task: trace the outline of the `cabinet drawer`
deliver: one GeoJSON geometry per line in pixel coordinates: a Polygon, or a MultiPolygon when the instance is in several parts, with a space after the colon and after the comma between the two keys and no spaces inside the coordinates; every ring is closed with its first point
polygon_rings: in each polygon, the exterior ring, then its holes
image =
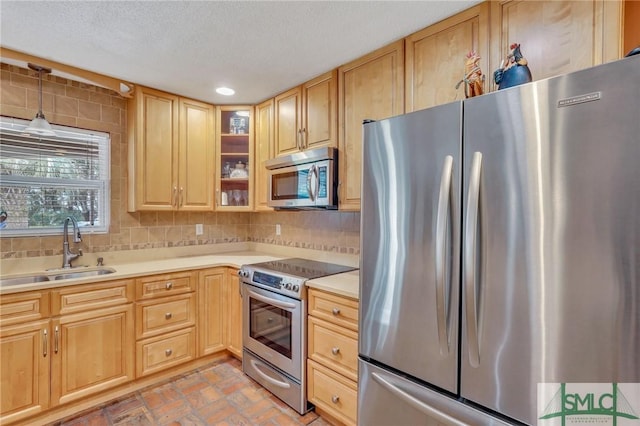
{"type": "Polygon", "coordinates": [[[195,326],[187,329],[174,332],[141,341],[136,344],[136,378],[154,373],[179,364],[187,362],[195,358],[195,326]]]}
{"type": "Polygon", "coordinates": [[[119,280],[104,283],[73,286],[52,290],[52,315],[60,315],[91,310],[125,304],[133,301],[133,280],[119,280]]]}
{"type": "Polygon", "coordinates": [[[308,293],[309,299],[309,314],[340,326],[354,330],[358,330],[358,301],[313,289],[309,289],[308,293]]]}
{"type": "Polygon", "coordinates": [[[348,425],[355,425],[357,416],[357,384],[311,360],[308,360],[308,399],[317,406],[325,411],[332,416],[348,425]]]}
{"type": "Polygon", "coordinates": [[[308,357],[334,370],[352,380],[357,382],[357,368],[358,356],[357,333],[310,316],[308,320],[308,334],[309,338],[308,357]]]}
{"type": "Polygon", "coordinates": [[[195,290],[196,276],[197,272],[186,272],[182,273],[176,273],[150,276],[136,279],[136,297],[138,300],[175,295],[191,292],[195,290]]]}
{"type": "Polygon", "coordinates": [[[2,295],[0,299],[0,326],[4,327],[10,325],[31,321],[38,320],[49,316],[49,297],[50,295],[48,291],[37,291],[35,292],[21,293],[2,295]]]}
{"type": "Polygon", "coordinates": [[[154,300],[150,300],[136,303],[136,336],[138,339],[145,338],[187,327],[195,325],[195,294],[189,294],[176,296],[154,300]]]}

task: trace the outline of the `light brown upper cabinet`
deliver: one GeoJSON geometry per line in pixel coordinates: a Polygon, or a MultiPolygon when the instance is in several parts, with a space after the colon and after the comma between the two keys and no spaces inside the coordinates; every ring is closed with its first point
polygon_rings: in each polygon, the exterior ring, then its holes
{"type": "Polygon", "coordinates": [[[404,40],[400,40],[340,67],[339,71],[339,105],[338,109],[340,162],[339,179],[339,210],[360,210],[362,138],[362,123],[364,119],[382,119],[404,113],[404,40]]]}
{"type": "Polygon", "coordinates": [[[485,92],[489,90],[491,74],[488,69],[489,42],[488,35],[489,3],[483,3],[462,12],[413,34],[405,39],[406,57],[406,113],[465,98],[464,88],[462,84],[456,89],[456,85],[461,81],[464,75],[466,56],[470,51],[474,51],[480,55],[480,66],[486,77],[484,86],[485,92]]]}
{"type": "Polygon", "coordinates": [[[275,97],[275,156],[285,155],[313,148],[324,146],[337,146],[336,138],[337,112],[337,70],[332,70],[302,85],[289,90],[275,97]]]}
{"type": "Polygon", "coordinates": [[[213,106],[144,87],[137,86],[133,97],[129,103],[129,211],[143,210],[154,211],[180,210],[191,211],[213,211],[215,134],[214,127],[215,114],[213,106]]]}
{"type": "Polygon", "coordinates": [[[267,206],[268,198],[268,177],[267,170],[263,163],[266,160],[273,158],[274,146],[274,99],[270,99],[254,107],[256,108],[255,140],[255,150],[254,173],[255,178],[254,185],[255,189],[254,194],[254,208],[256,211],[267,210],[273,210],[267,206]]]}
{"type": "MultiPolygon", "coordinates": [[[[506,57],[511,43],[520,43],[523,56],[528,62],[534,81],[586,68],[620,58],[622,47],[621,42],[622,2],[601,0],[577,1],[490,1],[491,31],[491,52],[490,69],[486,71],[488,77],[500,66],[500,62],[506,57]]],[[[491,77],[492,88],[496,88],[491,77]]]]}

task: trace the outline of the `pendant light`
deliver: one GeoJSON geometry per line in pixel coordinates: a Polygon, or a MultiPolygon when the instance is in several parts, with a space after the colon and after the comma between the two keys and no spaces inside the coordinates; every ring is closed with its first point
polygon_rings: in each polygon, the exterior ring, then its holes
{"type": "Polygon", "coordinates": [[[27,133],[39,136],[55,136],[56,134],[42,112],[42,75],[43,73],[47,74],[51,72],[51,69],[29,63],[27,67],[38,72],[39,80],[39,88],[38,92],[39,98],[38,111],[35,117],[24,131],[27,133]]]}

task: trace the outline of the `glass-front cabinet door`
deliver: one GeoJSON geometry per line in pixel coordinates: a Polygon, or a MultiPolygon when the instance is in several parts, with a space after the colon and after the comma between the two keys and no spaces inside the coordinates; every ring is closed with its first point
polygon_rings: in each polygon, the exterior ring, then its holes
{"type": "Polygon", "coordinates": [[[252,170],[253,146],[253,108],[249,106],[218,106],[218,116],[217,172],[216,199],[217,210],[244,211],[252,210],[253,204],[253,174],[252,170]]]}

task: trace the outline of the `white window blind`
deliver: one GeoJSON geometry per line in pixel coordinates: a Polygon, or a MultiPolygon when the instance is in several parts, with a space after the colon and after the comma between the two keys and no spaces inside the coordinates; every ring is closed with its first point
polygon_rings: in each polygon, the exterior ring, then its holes
{"type": "Polygon", "coordinates": [[[23,133],[30,121],[0,117],[0,236],[18,236],[60,234],[64,220],[67,216],[75,217],[84,232],[107,232],[109,224],[109,199],[110,139],[107,133],[98,132],[53,125],[57,136],[51,137],[33,136],[23,133]]]}

